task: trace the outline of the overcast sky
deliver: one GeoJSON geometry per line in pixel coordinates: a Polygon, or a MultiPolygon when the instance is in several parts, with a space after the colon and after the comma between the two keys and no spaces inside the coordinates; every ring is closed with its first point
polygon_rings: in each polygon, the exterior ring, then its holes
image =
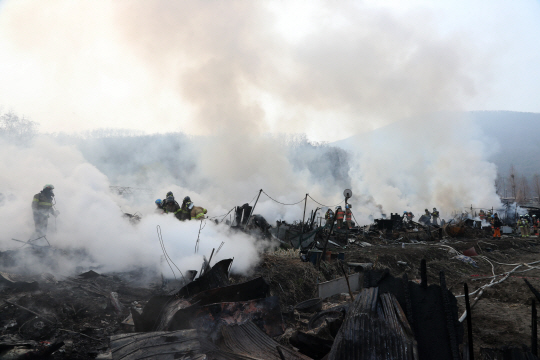
{"type": "Polygon", "coordinates": [[[232,129],[256,134],[289,132],[306,133],[313,140],[336,140],[410,116],[438,110],[502,110],[540,112],[540,0],[530,0],[366,1],[237,1],[125,0],[107,1],[85,0],[0,0],[0,106],[3,111],[12,110],[39,123],[43,132],[76,132],[100,128],[125,128],[149,132],[182,131],[191,134],[209,134],[232,129]]]}

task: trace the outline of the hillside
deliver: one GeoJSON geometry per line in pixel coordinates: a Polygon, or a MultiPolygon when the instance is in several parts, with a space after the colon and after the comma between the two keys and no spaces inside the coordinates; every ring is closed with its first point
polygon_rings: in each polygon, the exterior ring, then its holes
{"type": "MultiPolygon", "coordinates": [[[[480,139],[492,153],[487,156],[487,160],[496,164],[501,176],[507,176],[510,166],[513,164],[518,174],[522,174],[530,179],[536,173],[540,173],[540,165],[537,159],[537,154],[540,154],[540,142],[537,136],[540,132],[540,113],[529,113],[505,111],[476,111],[458,114],[467,118],[466,123],[480,130],[479,135],[480,139]]],[[[337,141],[330,144],[348,150],[352,149],[354,144],[358,142],[365,142],[368,138],[373,143],[383,142],[387,139],[392,139],[398,136],[401,132],[420,119],[405,119],[398,122],[366,133],[355,135],[343,140],[337,141]]]]}

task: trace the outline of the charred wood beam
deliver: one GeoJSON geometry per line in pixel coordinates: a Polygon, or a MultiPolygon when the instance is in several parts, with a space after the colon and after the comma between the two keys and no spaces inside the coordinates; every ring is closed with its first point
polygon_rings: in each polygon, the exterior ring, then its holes
{"type": "Polygon", "coordinates": [[[454,318],[452,313],[450,300],[449,296],[449,292],[447,288],[446,283],[444,271],[440,271],[440,279],[441,293],[443,302],[443,306],[446,318],[446,323],[450,344],[452,355],[453,360],[460,360],[459,350],[456,331],[454,324],[454,318]]]}
{"type": "Polygon", "coordinates": [[[421,282],[420,284],[424,289],[427,288],[427,264],[425,259],[422,259],[421,262],[421,282]]]}
{"type": "Polygon", "coordinates": [[[405,299],[407,316],[408,321],[410,325],[414,332],[415,326],[415,324],[413,318],[413,312],[412,307],[411,296],[409,287],[409,283],[407,274],[405,273],[402,278],[403,282],[403,286],[405,299]]]}

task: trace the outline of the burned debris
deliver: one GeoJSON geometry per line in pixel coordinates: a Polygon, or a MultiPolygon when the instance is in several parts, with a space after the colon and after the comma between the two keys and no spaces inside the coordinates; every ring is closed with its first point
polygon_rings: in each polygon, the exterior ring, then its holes
{"type": "MultiPolygon", "coordinates": [[[[450,359],[537,359],[536,303],[518,293],[528,288],[540,300],[535,277],[519,281],[520,287],[514,287],[511,294],[527,305],[527,322],[532,304],[530,331],[519,329],[531,339],[530,348],[514,338],[507,342],[490,332],[489,320],[505,313],[500,310],[490,317],[480,311],[484,303],[491,304],[498,291],[521,271],[538,270],[534,247],[538,245],[536,239],[518,237],[514,232],[503,231],[503,239],[490,239],[493,224],[461,213],[448,221],[440,221],[435,211],[414,221],[409,212],[374,219],[372,224],[361,226],[346,217],[352,207],[347,202],[322,223],[319,207],[306,212],[302,220],[291,223],[279,221],[272,227],[263,216],[255,213],[258,197],[254,203],[235,207],[228,224],[232,233],[241,232],[277,245],[269,249],[250,277],[230,273],[235,259],[217,258],[218,248],[195,269],[182,272],[174,281],[159,273],[141,269],[128,273],[101,273],[99,268],[81,268],[76,275],[64,276],[54,273],[17,273],[17,259],[22,253],[37,255],[45,262],[70,253],[28,241],[18,250],[0,253],[0,330],[0,357],[8,359],[26,358],[73,359],[251,359],[344,359],[450,359]],[[508,254],[522,250],[522,260],[507,261],[508,254]]],[[[171,260],[165,250],[162,260],[171,260]]]]}

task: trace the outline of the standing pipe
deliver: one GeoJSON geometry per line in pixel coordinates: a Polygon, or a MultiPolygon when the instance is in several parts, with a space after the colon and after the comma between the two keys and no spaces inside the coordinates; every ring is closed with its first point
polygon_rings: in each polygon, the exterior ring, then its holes
{"type": "Polygon", "coordinates": [[[469,296],[468,285],[464,282],[464,287],[465,301],[467,316],[467,326],[468,338],[469,360],[474,360],[473,340],[472,329],[471,307],[470,305],[469,296]]]}
{"type": "Polygon", "coordinates": [[[254,205],[251,210],[245,225],[244,227],[244,231],[245,230],[254,211],[260,196],[263,190],[264,189],[260,189],[260,190],[254,205]]]}
{"type": "Polygon", "coordinates": [[[320,268],[320,264],[323,257],[324,258],[329,240],[330,237],[337,217],[337,210],[334,214],[334,216],[331,225],[328,236],[327,236],[325,244],[321,256],[318,260],[317,265],[317,269],[319,272],[320,268]]]}
{"type": "Polygon", "coordinates": [[[532,320],[531,326],[532,330],[531,337],[531,351],[533,355],[538,356],[538,351],[537,342],[538,338],[537,329],[537,312],[535,303],[535,299],[533,297],[532,302],[532,311],[531,322],[532,320]]]}
{"type": "Polygon", "coordinates": [[[308,194],[306,194],[305,199],[304,211],[303,213],[302,230],[301,235],[299,241],[299,247],[301,250],[302,246],[303,239],[305,224],[305,215],[307,203],[307,200],[308,194]]]}

